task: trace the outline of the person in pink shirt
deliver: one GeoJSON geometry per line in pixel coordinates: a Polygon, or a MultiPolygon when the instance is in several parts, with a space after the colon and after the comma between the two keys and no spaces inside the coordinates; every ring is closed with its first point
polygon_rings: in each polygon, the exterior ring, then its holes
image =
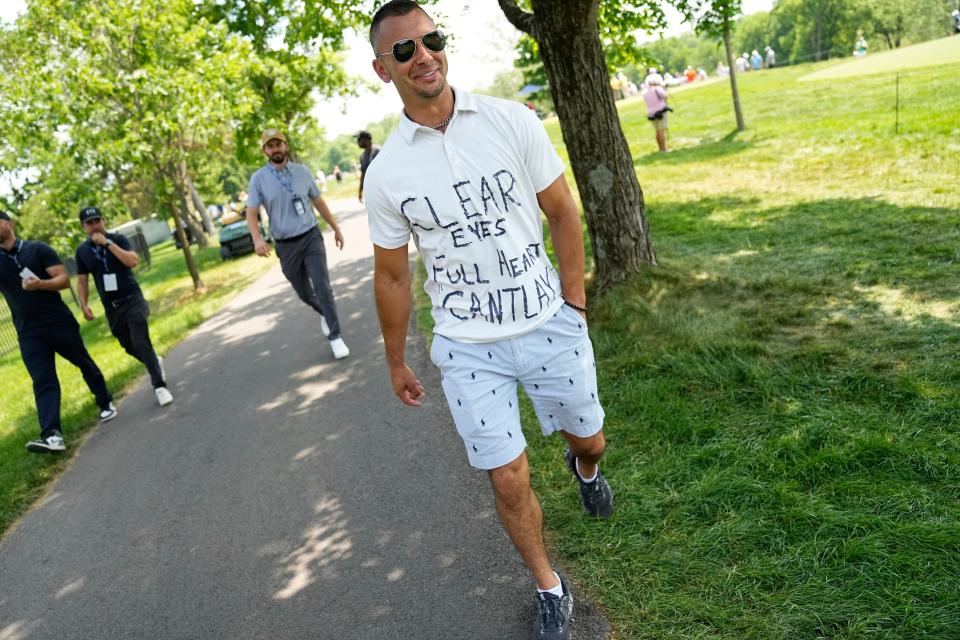
{"type": "Polygon", "coordinates": [[[667,152],[666,134],[668,126],[668,112],[673,110],[667,105],[668,95],[663,85],[663,81],[659,74],[652,74],[646,77],[643,92],[643,97],[647,106],[648,119],[654,125],[659,152],[667,152]]]}

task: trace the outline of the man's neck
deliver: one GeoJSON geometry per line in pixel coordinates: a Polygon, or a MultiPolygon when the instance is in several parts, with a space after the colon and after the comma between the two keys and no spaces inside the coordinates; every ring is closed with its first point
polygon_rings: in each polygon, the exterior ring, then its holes
{"type": "Polygon", "coordinates": [[[455,99],[453,91],[450,85],[446,85],[444,91],[436,98],[428,102],[419,101],[415,104],[404,104],[404,110],[408,118],[418,124],[432,128],[452,116],[455,104],[455,99]]]}
{"type": "Polygon", "coordinates": [[[0,244],[0,248],[6,251],[10,251],[15,247],[17,239],[13,233],[11,233],[7,240],[0,244]]]}

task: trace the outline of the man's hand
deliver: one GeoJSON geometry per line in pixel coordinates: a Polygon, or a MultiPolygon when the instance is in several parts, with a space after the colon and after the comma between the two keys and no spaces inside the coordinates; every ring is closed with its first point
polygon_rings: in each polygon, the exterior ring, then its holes
{"type": "Polygon", "coordinates": [[[85,306],[81,308],[81,310],[84,317],[87,321],[91,321],[94,319],[94,315],[92,311],[89,306],[85,306]]]}
{"type": "Polygon", "coordinates": [[[269,245],[265,240],[261,238],[254,241],[255,251],[258,256],[264,257],[268,257],[271,253],[271,249],[269,245]]]}
{"type": "Polygon", "coordinates": [[[361,191],[358,196],[358,199],[360,203],[363,203],[363,195],[361,191]]]}
{"type": "Polygon", "coordinates": [[[41,289],[40,285],[41,281],[37,278],[33,277],[22,279],[22,289],[26,291],[33,291],[41,289]]]}
{"type": "Polygon", "coordinates": [[[344,239],[342,234],[339,228],[334,229],[334,235],[336,246],[337,244],[338,249],[342,250],[344,245],[344,239]]]}
{"type": "Polygon", "coordinates": [[[95,232],[91,234],[90,238],[93,243],[99,246],[104,246],[107,240],[104,234],[100,232],[95,232]]]}
{"type": "Polygon", "coordinates": [[[422,384],[409,367],[405,364],[399,367],[391,368],[391,379],[394,392],[403,403],[409,406],[420,407],[421,405],[420,399],[424,397],[425,393],[422,384]]]}

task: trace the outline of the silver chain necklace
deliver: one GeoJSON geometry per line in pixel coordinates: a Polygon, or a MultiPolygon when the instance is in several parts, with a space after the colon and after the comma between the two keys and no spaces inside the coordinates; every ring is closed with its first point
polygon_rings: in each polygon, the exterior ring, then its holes
{"type": "Polygon", "coordinates": [[[434,126],[429,127],[434,130],[438,130],[444,127],[450,123],[452,119],[454,114],[452,112],[451,115],[440,123],[434,126]]]}

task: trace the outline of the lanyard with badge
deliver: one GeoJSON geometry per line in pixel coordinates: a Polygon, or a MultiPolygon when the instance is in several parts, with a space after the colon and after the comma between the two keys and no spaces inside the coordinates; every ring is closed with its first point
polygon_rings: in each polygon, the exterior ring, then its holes
{"type": "Polygon", "coordinates": [[[107,259],[107,250],[106,246],[98,248],[91,242],[91,249],[97,258],[101,263],[103,267],[102,279],[105,292],[116,292],[118,288],[117,274],[109,272],[109,267],[107,259]]]}
{"type": "Polygon", "coordinates": [[[292,199],[292,203],[294,210],[298,216],[304,216],[308,213],[305,204],[299,194],[294,191],[292,184],[292,174],[289,169],[279,170],[271,165],[269,167],[272,174],[286,191],[291,194],[292,199]]]}
{"type": "Polygon", "coordinates": [[[13,261],[19,270],[19,275],[23,281],[31,278],[36,279],[40,279],[29,268],[22,265],[19,261],[18,257],[24,241],[18,239],[15,244],[14,250],[13,252],[1,251],[8,258],[13,261]]]}

